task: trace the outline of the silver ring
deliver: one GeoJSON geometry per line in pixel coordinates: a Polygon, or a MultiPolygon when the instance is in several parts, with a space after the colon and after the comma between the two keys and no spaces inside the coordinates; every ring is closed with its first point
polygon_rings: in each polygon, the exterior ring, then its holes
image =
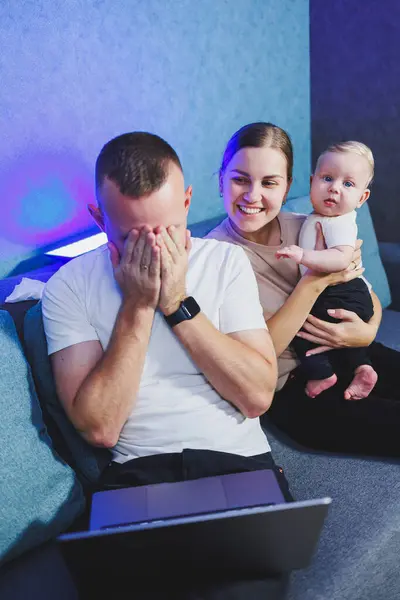
{"type": "Polygon", "coordinates": [[[146,270],[148,269],[148,265],[141,265],[141,269],[146,270]]]}

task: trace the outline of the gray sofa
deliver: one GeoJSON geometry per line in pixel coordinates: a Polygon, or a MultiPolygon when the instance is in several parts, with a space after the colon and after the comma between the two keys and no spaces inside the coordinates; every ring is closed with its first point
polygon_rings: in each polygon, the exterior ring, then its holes
{"type": "MultiPolygon", "coordinates": [[[[298,499],[326,496],[333,497],[333,503],[313,562],[309,568],[292,574],[289,598],[299,600],[394,600],[400,597],[400,576],[398,566],[400,551],[400,476],[399,461],[331,455],[309,451],[295,444],[271,425],[267,425],[267,433],[276,461],[283,466],[294,496],[298,499]]],[[[75,446],[70,457],[70,444],[63,445],[63,439],[71,433],[59,426],[52,429],[52,417],[58,421],[55,393],[45,352],[45,343],[41,328],[40,307],[32,307],[35,301],[12,306],[3,304],[2,308],[11,311],[32,369],[39,398],[45,415],[50,417],[50,434],[62,439],[54,440],[57,450],[76,468],[84,485],[97,477],[84,465],[76,465],[73,454],[83,452],[75,446]],[[23,329],[23,317],[26,309],[30,309],[23,329]],[[85,469],[90,481],[80,476],[85,469]]],[[[380,258],[369,214],[365,213],[361,235],[365,239],[364,256],[367,274],[386,308],[390,302],[390,292],[380,258]]],[[[380,341],[400,350],[400,314],[390,307],[385,309],[383,322],[378,336],[380,341]]],[[[220,220],[213,219],[190,227],[193,235],[202,236],[220,220]]],[[[26,275],[46,281],[60,265],[55,264],[26,275]]],[[[22,276],[0,282],[0,304],[22,276]]],[[[298,212],[307,210],[307,199],[298,199],[288,203],[287,208],[298,212]]]]}

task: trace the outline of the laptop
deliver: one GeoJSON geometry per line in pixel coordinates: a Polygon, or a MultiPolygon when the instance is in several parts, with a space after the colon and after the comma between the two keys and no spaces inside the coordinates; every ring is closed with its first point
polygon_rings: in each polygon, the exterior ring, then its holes
{"type": "Polygon", "coordinates": [[[231,572],[245,576],[262,576],[272,573],[282,573],[306,567],[310,562],[321,532],[331,499],[327,498],[288,503],[284,499],[274,472],[270,469],[171,483],[165,483],[98,492],[93,495],[89,530],[59,535],[58,542],[70,545],[78,544],[86,546],[85,551],[105,552],[140,558],[141,564],[195,565],[201,569],[221,571],[224,566],[231,572]]]}

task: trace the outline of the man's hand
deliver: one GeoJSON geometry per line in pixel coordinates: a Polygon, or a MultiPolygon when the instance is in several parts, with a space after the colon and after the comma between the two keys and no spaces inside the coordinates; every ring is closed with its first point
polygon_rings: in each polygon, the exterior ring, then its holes
{"type": "Polygon", "coordinates": [[[276,252],[276,256],[278,259],[283,258],[292,259],[298,264],[300,264],[303,258],[304,250],[298,246],[294,245],[284,247],[284,248],[276,252]]]}
{"type": "Polygon", "coordinates": [[[160,249],[156,244],[156,237],[149,227],[145,226],[140,231],[132,228],[125,242],[121,257],[115,245],[110,241],[108,245],[115,278],[120,288],[125,300],[132,300],[136,303],[156,309],[159,301],[161,284],[160,274],[161,268],[160,249]]]}
{"type": "Polygon", "coordinates": [[[180,304],[186,297],[186,277],[188,265],[188,255],[191,248],[190,232],[186,231],[185,241],[182,240],[179,232],[173,225],[166,229],[162,226],[157,229],[156,242],[160,249],[161,253],[161,287],[159,303],[159,307],[163,314],[168,316],[173,313],[178,309],[180,304]]]}

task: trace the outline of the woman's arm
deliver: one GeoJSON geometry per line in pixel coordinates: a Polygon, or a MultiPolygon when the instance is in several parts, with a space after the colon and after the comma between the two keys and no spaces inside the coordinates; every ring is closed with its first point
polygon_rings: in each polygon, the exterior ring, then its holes
{"type": "Polygon", "coordinates": [[[316,300],[326,286],[323,282],[323,278],[317,276],[305,275],[300,280],[282,307],[271,317],[266,321],[274,346],[278,358],[287,348],[296,334],[301,328],[306,320],[316,300]]]}
{"type": "Polygon", "coordinates": [[[330,323],[319,319],[310,314],[303,328],[303,330],[296,335],[319,345],[318,347],[309,351],[308,355],[316,354],[331,349],[347,347],[365,347],[371,344],[375,339],[382,317],[382,308],[379,300],[375,293],[371,290],[374,313],[369,322],[365,322],[354,312],[342,309],[338,309],[329,313],[336,318],[341,319],[341,323],[330,323]]]}

